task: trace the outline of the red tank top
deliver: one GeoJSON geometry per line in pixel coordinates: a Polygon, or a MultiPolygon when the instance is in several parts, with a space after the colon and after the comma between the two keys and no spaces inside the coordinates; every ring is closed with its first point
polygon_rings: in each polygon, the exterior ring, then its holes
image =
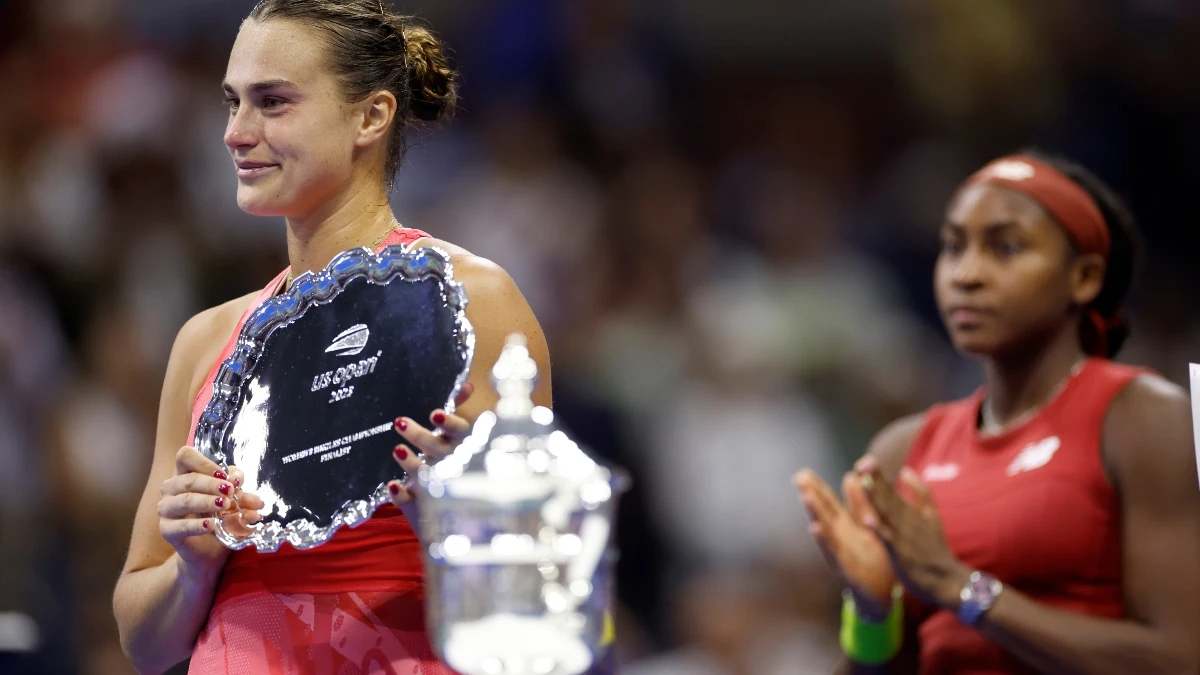
{"type": "MultiPolygon", "coordinates": [[[[1035,600],[1062,610],[1109,618],[1124,616],[1121,561],[1120,504],[1104,469],[1101,450],[1104,421],[1112,400],[1130,381],[1146,371],[1090,358],[1038,416],[996,437],[981,437],[977,423],[984,392],[980,390],[967,399],[930,408],[905,464],[916,470],[933,494],[951,550],[967,565],[991,574],[1035,600]]],[[[1036,672],[958,621],[952,612],[938,611],[920,618],[920,674],[1009,675],[1036,672]]]]}
{"type": "MultiPolygon", "coordinates": [[[[233,552],[226,562],[214,603],[214,608],[235,598],[263,591],[278,594],[306,593],[310,594],[355,591],[380,591],[411,592],[415,603],[414,620],[422,619],[422,563],[418,538],[398,508],[386,504],[375,512],[373,517],[356,528],[342,528],[326,543],[314,549],[299,551],[285,542],[277,552],[262,554],[251,548],[233,552]]],[[[285,269],[263,289],[243,314],[216,363],[212,367],[194,402],[189,443],[193,443],[197,423],[212,395],[212,383],[219,367],[230,355],[245,321],[257,307],[277,293],[287,273],[285,269]]],[[[395,229],[379,247],[397,244],[409,245],[430,235],[416,229],[395,229]]]]}

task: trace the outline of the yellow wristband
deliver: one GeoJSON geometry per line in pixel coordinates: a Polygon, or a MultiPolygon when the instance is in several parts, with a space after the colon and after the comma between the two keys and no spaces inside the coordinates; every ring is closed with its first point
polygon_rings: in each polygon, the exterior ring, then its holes
{"type": "Polygon", "coordinates": [[[857,611],[853,598],[849,592],[844,593],[840,642],[844,653],[853,661],[868,665],[878,665],[891,660],[900,650],[903,640],[903,614],[902,587],[897,586],[893,594],[891,609],[887,618],[880,622],[871,622],[862,618],[857,611]]]}

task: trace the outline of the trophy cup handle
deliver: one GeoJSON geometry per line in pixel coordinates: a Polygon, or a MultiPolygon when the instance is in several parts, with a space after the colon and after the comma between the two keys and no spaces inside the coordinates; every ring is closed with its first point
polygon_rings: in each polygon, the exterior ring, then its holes
{"type": "Polygon", "coordinates": [[[580,527],[581,551],[568,563],[566,574],[571,595],[575,600],[576,607],[586,601],[593,591],[592,582],[606,550],[611,528],[610,520],[604,515],[597,512],[591,512],[584,516],[580,527]],[[586,592],[579,591],[586,588],[586,592]]]}

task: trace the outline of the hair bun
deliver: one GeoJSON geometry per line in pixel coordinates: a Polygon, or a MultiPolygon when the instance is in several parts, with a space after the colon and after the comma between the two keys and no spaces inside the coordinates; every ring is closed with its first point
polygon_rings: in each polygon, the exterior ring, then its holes
{"type": "Polygon", "coordinates": [[[411,95],[411,117],[419,121],[434,122],[449,118],[453,114],[457,99],[457,73],[449,66],[441,43],[434,34],[420,25],[404,24],[401,33],[404,41],[405,57],[411,95]]]}

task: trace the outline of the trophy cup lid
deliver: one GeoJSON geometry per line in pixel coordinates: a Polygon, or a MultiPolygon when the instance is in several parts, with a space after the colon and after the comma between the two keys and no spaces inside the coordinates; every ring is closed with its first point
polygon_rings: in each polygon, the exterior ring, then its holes
{"type": "Polygon", "coordinates": [[[430,496],[436,499],[465,499],[506,504],[523,501],[548,499],[555,490],[568,484],[578,485],[580,499],[587,505],[599,505],[613,496],[609,470],[597,464],[557,426],[551,409],[534,404],[532,397],[538,380],[537,366],[522,335],[513,333],[508,339],[491,373],[492,383],[500,398],[494,410],[481,414],[469,435],[454,452],[433,466],[422,468],[419,480],[430,496]]]}

